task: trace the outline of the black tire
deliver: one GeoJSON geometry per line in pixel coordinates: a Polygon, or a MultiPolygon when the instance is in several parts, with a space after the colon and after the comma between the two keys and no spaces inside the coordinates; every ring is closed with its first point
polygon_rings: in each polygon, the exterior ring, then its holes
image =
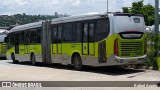
{"type": "Polygon", "coordinates": [[[31,63],[34,67],[35,65],[36,67],[37,63],[35,59],[35,55],[33,54],[31,54],[31,59],[30,57],[31,61],[31,63]]]}
{"type": "Polygon", "coordinates": [[[11,56],[11,60],[12,59],[14,64],[16,64],[20,62],[17,60],[15,60],[15,55],[13,53],[11,56]]]}
{"type": "Polygon", "coordinates": [[[80,55],[76,54],[78,55],[76,55],[73,57],[73,61],[74,69],[78,71],[82,70],[82,66],[83,67],[80,55]]]}

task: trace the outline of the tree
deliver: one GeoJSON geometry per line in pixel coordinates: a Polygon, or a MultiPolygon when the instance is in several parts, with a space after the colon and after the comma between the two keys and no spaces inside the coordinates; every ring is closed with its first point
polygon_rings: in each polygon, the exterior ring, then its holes
{"type": "Polygon", "coordinates": [[[143,9],[144,3],[143,5],[143,0],[138,2],[133,2],[132,5],[131,9],[131,13],[139,14],[143,14],[143,9]]]}
{"type": "Polygon", "coordinates": [[[144,5],[142,11],[142,15],[143,15],[146,22],[146,25],[150,25],[149,26],[154,24],[154,13],[155,9],[152,5],[148,4],[149,5],[144,5]]]}
{"type": "Polygon", "coordinates": [[[129,8],[128,7],[124,7],[122,8],[124,13],[130,13],[131,12],[129,8]]]}
{"type": "Polygon", "coordinates": [[[148,26],[155,24],[154,23],[154,12],[155,8],[151,5],[150,4],[146,5],[143,4],[144,0],[136,2],[134,2],[132,3],[132,7],[128,8],[129,7],[124,7],[122,8],[124,13],[132,13],[139,14],[143,15],[146,23],[144,23],[148,26]]]}
{"type": "Polygon", "coordinates": [[[14,25],[18,24],[21,25],[25,24],[39,21],[44,20],[51,20],[55,18],[58,18],[59,16],[64,17],[70,16],[65,13],[66,14],[58,14],[58,12],[55,12],[55,15],[39,15],[41,14],[37,15],[28,15],[24,13],[22,14],[17,14],[9,16],[7,15],[0,15],[0,19],[1,23],[0,21],[0,27],[9,27],[10,25],[14,25]]]}

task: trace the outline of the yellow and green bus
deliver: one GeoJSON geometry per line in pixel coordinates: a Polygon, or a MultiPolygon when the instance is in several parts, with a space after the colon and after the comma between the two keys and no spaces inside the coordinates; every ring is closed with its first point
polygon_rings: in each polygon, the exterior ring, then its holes
{"type": "Polygon", "coordinates": [[[145,24],[143,16],[135,14],[119,13],[110,13],[108,14],[92,14],[75,16],[63,17],[51,20],[52,21],[44,21],[27,24],[18,26],[11,29],[8,35],[8,50],[6,54],[8,59],[12,59],[14,63],[18,63],[20,61],[31,61],[32,65],[36,65],[38,61],[39,62],[50,64],[53,63],[58,63],[68,65],[73,65],[76,70],[80,70],[84,65],[96,67],[101,66],[117,66],[135,64],[143,64],[146,59],[146,48],[147,50],[146,43],[145,28],[145,24]]]}
{"type": "Polygon", "coordinates": [[[2,29],[0,29],[0,57],[6,57],[6,53],[7,49],[6,48],[5,37],[7,37],[7,32],[9,31],[2,29]]]}

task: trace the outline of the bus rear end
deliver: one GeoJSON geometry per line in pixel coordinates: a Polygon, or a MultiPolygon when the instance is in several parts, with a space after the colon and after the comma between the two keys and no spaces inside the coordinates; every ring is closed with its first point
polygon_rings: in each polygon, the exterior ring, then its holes
{"type": "Polygon", "coordinates": [[[114,38],[113,46],[114,60],[115,60],[113,64],[118,65],[122,65],[139,64],[143,64],[145,62],[146,58],[147,47],[147,43],[145,35],[145,25],[144,18],[142,16],[133,14],[114,14],[113,17],[114,28],[113,32],[114,38]]]}

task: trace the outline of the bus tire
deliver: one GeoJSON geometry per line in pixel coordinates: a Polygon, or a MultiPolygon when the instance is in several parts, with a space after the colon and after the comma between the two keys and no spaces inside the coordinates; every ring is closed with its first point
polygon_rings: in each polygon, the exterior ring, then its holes
{"type": "Polygon", "coordinates": [[[13,53],[11,56],[11,60],[12,59],[14,64],[20,63],[17,61],[19,60],[15,60],[15,55],[13,53]]]}
{"type": "Polygon", "coordinates": [[[76,54],[73,58],[73,63],[74,69],[78,71],[82,70],[82,66],[83,67],[80,55],[76,54]]]}
{"type": "Polygon", "coordinates": [[[31,64],[34,66],[38,65],[37,64],[36,60],[35,59],[35,55],[33,54],[31,54],[31,64]]]}

